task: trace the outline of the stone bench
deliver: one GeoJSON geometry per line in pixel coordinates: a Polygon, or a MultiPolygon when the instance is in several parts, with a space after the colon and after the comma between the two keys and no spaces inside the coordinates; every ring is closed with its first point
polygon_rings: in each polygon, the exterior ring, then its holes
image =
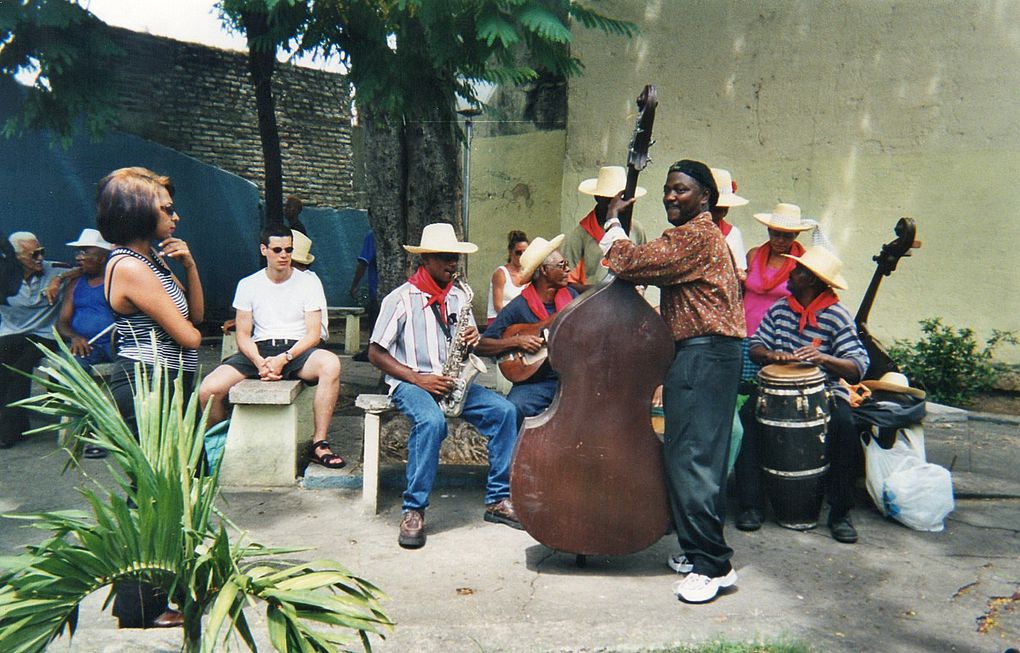
{"type": "Polygon", "coordinates": [[[302,454],[310,443],[314,428],[312,405],[314,390],[307,390],[303,382],[296,380],[285,380],[268,382],[251,379],[242,381],[231,388],[228,398],[233,408],[228,434],[220,467],[221,482],[226,486],[286,487],[294,485],[303,458],[302,454]]]}
{"type": "Polygon", "coordinates": [[[364,426],[362,500],[362,507],[368,513],[373,515],[377,513],[379,484],[381,415],[396,409],[389,395],[369,394],[361,394],[356,398],[355,405],[364,411],[364,426]]]}

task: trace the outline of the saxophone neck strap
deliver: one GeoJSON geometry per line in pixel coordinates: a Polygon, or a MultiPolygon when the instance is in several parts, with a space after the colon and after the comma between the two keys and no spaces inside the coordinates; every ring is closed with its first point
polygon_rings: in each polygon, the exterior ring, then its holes
{"type": "Polygon", "coordinates": [[[442,314],[438,305],[432,302],[429,306],[436,318],[438,324],[446,337],[447,341],[451,340],[452,336],[450,327],[446,319],[446,316],[442,314]]]}

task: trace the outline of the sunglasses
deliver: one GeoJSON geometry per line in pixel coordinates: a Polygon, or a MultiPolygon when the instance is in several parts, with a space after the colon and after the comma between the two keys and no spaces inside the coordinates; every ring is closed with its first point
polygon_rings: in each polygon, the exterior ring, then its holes
{"type": "Polygon", "coordinates": [[[459,260],[459,254],[453,253],[438,253],[434,255],[440,260],[444,262],[455,262],[459,260]]]}
{"type": "Polygon", "coordinates": [[[176,213],[175,205],[173,203],[169,203],[171,204],[163,205],[159,208],[163,211],[170,217],[174,216],[176,213]]]}
{"type": "Polygon", "coordinates": [[[277,246],[267,248],[274,253],[279,254],[285,252],[289,254],[293,253],[295,248],[293,246],[289,247],[283,247],[277,246]]]}
{"type": "Polygon", "coordinates": [[[555,264],[545,264],[545,267],[551,267],[558,268],[561,270],[566,271],[570,268],[566,260],[562,260],[555,264]]]}
{"type": "Polygon", "coordinates": [[[39,248],[30,253],[31,258],[36,259],[43,259],[45,254],[45,248],[39,248]]]}

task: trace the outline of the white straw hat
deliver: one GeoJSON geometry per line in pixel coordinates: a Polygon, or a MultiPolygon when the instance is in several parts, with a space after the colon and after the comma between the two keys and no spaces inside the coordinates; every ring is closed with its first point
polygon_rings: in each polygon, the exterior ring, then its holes
{"type": "Polygon", "coordinates": [[[843,262],[824,246],[816,245],[809,248],[799,257],[788,254],[783,254],[784,257],[790,258],[811,271],[829,286],[844,290],[848,287],[845,279],[841,273],[843,262]]]}
{"type": "Polygon", "coordinates": [[[540,237],[533,239],[527,248],[521,256],[521,277],[526,281],[530,282],[531,278],[538,267],[551,254],[558,249],[565,237],[563,233],[548,241],[540,237]]]}
{"type": "Polygon", "coordinates": [[[861,383],[872,390],[877,390],[908,394],[923,399],[926,397],[926,393],[919,389],[910,387],[909,382],[906,376],[897,372],[887,372],[878,380],[865,380],[861,383]]]}
{"type": "MultiPolygon", "coordinates": [[[[599,169],[597,178],[586,179],[579,184],[578,191],[588,195],[607,197],[613,197],[625,189],[627,177],[624,167],[619,166],[604,166],[599,169]]],[[[645,188],[637,186],[635,190],[635,198],[644,196],[647,192],[645,188]]]]}
{"type": "Polygon", "coordinates": [[[717,187],[719,192],[719,197],[715,206],[724,207],[733,207],[748,205],[748,200],[736,194],[736,184],[733,180],[729,171],[724,169],[710,168],[717,187]]]}
{"type": "Polygon", "coordinates": [[[316,257],[309,252],[312,245],[312,240],[302,232],[292,229],[292,242],[294,250],[290,259],[294,262],[305,265],[311,265],[316,257]]]}
{"type": "Polygon", "coordinates": [[[478,251],[477,245],[464,241],[458,241],[453,226],[448,223],[435,223],[424,226],[419,246],[403,245],[404,249],[413,254],[436,253],[447,253],[470,254],[478,251]]]}
{"type": "Polygon", "coordinates": [[[784,203],[778,203],[772,213],[756,213],[753,217],[769,228],[780,231],[793,232],[802,232],[813,228],[818,225],[815,221],[802,219],[800,206],[794,204],[784,203]]]}
{"type": "Polygon", "coordinates": [[[113,245],[104,239],[98,229],[84,228],[76,241],[65,243],[69,246],[76,247],[97,247],[108,250],[113,250],[113,245]]]}

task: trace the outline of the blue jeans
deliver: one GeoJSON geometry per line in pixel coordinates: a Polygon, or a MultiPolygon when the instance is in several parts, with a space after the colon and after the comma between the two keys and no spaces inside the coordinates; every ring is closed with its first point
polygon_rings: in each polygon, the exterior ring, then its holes
{"type": "MultiPolygon", "coordinates": [[[[408,460],[406,470],[407,486],[403,495],[403,510],[425,510],[429,504],[429,496],[435,480],[441,443],[447,435],[447,421],[436,400],[430,393],[412,383],[400,382],[392,393],[393,402],[412,422],[408,443],[408,460]]],[[[488,439],[489,474],[487,479],[485,504],[497,502],[509,496],[509,480],[511,463],[517,435],[517,412],[515,407],[503,397],[474,383],[469,387],[462,417],[488,439]]]]}
{"type": "Polygon", "coordinates": [[[552,403],[559,385],[559,380],[554,378],[535,382],[514,384],[506,397],[518,409],[518,426],[522,425],[524,417],[533,417],[543,412],[552,403]]]}

